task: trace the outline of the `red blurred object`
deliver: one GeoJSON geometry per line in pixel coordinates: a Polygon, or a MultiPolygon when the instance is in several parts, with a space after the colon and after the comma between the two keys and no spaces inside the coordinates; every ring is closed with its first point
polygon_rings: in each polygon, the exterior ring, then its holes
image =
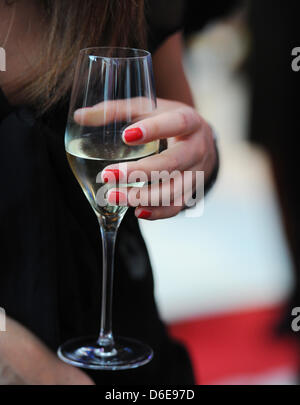
{"type": "Polygon", "coordinates": [[[185,343],[193,363],[197,384],[207,385],[218,384],[218,381],[234,379],[250,375],[255,376],[285,367],[297,373],[299,365],[299,345],[294,337],[280,337],[276,335],[275,329],[282,313],[282,307],[274,307],[217,316],[209,318],[201,318],[169,325],[169,330],[172,336],[185,343]]]}

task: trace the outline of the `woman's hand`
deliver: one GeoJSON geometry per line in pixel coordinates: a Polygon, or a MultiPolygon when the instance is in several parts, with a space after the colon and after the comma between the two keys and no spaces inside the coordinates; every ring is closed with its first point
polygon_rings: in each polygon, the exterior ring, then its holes
{"type": "MultiPolygon", "coordinates": [[[[194,108],[179,102],[159,99],[157,109],[146,118],[142,119],[136,114],[138,121],[126,129],[123,134],[123,141],[129,145],[140,145],[154,141],[166,139],[168,147],[162,152],[156,155],[143,158],[137,161],[126,163],[126,171],[124,163],[107,166],[102,173],[103,182],[116,182],[126,184],[129,176],[136,171],[142,171],[150,181],[152,171],[158,172],[176,173],[175,178],[183,180],[183,173],[189,171],[193,173],[193,181],[188,192],[188,198],[192,197],[196,184],[196,171],[203,171],[207,180],[216,164],[216,151],[211,128],[202,117],[198,114],[194,108]]],[[[110,204],[121,205],[127,205],[136,207],[135,214],[138,218],[153,220],[167,218],[177,215],[184,207],[187,195],[185,190],[185,201],[183,197],[184,186],[180,182],[173,181],[171,188],[169,183],[164,181],[138,189],[139,195],[137,199],[137,193],[131,193],[129,188],[112,188],[108,194],[108,200],[110,204]],[[167,193],[171,199],[171,206],[163,206],[162,202],[167,193]],[[159,201],[159,206],[151,206],[147,203],[140,206],[140,202],[159,201]]],[[[117,105],[113,103],[109,112],[106,108],[104,121],[103,104],[98,104],[91,108],[79,110],[75,113],[75,120],[79,123],[85,125],[100,125],[116,119],[122,119],[122,101],[117,105]]],[[[140,99],[138,105],[141,105],[140,99]]]]}
{"type": "Polygon", "coordinates": [[[6,332],[0,332],[0,385],[13,385],[17,384],[36,385],[94,385],[93,381],[82,371],[74,367],[68,365],[59,360],[41,341],[25,328],[18,323],[7,317],[6,324],[6,332]]]}

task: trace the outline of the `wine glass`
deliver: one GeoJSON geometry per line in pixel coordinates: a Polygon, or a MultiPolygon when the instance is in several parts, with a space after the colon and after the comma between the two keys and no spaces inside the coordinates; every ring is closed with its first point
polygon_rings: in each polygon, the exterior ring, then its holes
{"type": "Polygon", "coordinates": [[[99,47],[81,50],[78,59],[73,86],[65,138],[65,146],[68,160],[72,170],[95,213],[100,225],[103,252],[102,283],[102,300],[100,333],[98,337],[86,337],[70,340],[58,348],[58,355],[63,361],[78,367],[100,370],[115,370],[135,368],[148,363],[153,357],[152,349],[148,346],[132,339],[112,336],[112,302],[115,242],[119,226],[127,210],[126,206],[110,205],[107,200],[107,193],[111,187],[142,187],[146,182],[136,182],[132,184],[119,184],[116,176],[116,184],[106,183],[100,174],[107,165],[130,162],[157,153],[159,148],[159,141],[137,146],[130,146],[123,143],[122,134],[127,127],[153,111],[156,107],[156,101],[151,54],[143,50],[115,47],[99,47]]]}

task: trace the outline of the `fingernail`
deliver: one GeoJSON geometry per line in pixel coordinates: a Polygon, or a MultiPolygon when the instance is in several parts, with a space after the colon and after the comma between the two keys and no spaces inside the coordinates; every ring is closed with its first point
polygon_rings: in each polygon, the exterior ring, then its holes
{"type": "Polygon", "coordinates": [[[110,191],[108,194],[108,202],[113,205],[117,205],[126,206],[127,204],[127,196],[123,192],[117,191],[110,191]]]}
{"type": "Polygon", "coordinates": [[[106,169],[102,174],[102,179],[104,183],[118,183],[123,174],[122,171],[121,171],[117,169],[106,169]]]}
{"type": "Polygon", "coordinates": [[[82,108],[77,110],[74,113],[74,118],[76,122],[76,120],[80,120],[84,117],[85,111],[85,109],[82,108]]]}
{"type": "Polygon", "coordinates": [[[124,140],[129,143],[138,141],[142,139],[143,137],[143,131],[140,129],[142,128],[133,128],[125,130],[124,136],[124,140]]]}
{"type": "Polygon", "coordinates": [[[152,214],[152,212],[147,210],[143,210],[138,214],[138,218],[141,219],[149,219],[152,214]]]}

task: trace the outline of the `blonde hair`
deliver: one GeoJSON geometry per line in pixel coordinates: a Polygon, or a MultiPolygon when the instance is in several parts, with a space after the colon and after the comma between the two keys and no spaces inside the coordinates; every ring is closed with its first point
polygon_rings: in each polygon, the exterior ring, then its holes
{"type": "Polygon", "coordinates": [[[88,47],[101,46],[122,46],[145,47],[145,33],[144,0],[36,0],[39,6],[43,6],[43,17],[45,21],[45,31],[42,37],[42,49],[38,64],[34,68],[33,74],[24,80],[24,84],[21,90],[22,96],[28,104],[34,106],[41,114],[64,98],[71,87],[75,62],[80,49],[88,47]]]}

